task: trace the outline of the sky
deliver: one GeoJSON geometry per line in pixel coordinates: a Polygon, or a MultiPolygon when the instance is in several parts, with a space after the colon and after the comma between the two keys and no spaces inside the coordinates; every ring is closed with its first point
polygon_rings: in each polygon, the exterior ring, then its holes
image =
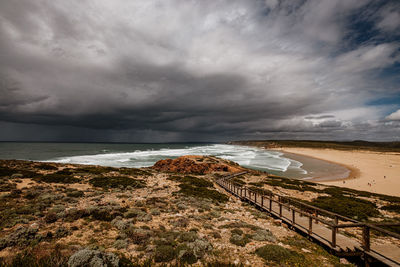
{"type": "Polygon", "coordinates": [[[360,0],[100,0],[0,0],[0,141],[183,142],[187,141],[222,142],[232,140],[263,139],[368,140],[383,141],[400,140],[400,1],[360,0]]]}

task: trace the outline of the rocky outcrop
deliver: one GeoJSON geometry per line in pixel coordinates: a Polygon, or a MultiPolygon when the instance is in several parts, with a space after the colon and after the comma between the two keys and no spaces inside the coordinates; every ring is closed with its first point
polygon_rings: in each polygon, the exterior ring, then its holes
{"type": "Polygon", "coordinates": [[[184,156],[174,159],[168,159],[157,161],[152,168],[159,171],[163,171],[180,173],[187,174],[204,174],[218,172],[238,172],[244,170],[239,165],[233,162],[213,157],[193,156],[184,156]]]}

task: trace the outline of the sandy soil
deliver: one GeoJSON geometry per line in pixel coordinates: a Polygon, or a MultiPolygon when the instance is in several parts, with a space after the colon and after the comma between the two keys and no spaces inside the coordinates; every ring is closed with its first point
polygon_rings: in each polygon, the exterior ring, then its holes
{"type": "Polygon", "coordinates": [[[344,180],[340,180],[325,182],[320,182],[323,184],[345,187],[377,193],[396,196],[400,196],[400,153],[387,153],[368,151],[346,151],[327,149],[299,148],[294,148],[284,147],[281,151],[308,156],[324,160],[345,166],[351,170],[351,172],[348,178],[344,180]]]}

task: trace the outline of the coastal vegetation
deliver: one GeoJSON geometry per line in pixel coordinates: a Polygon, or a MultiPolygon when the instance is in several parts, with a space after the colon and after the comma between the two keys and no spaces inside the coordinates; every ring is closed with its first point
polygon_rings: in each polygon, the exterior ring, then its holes
{"type": "MultiPolygon", "coordinates": [[[[222,171],[229,162],[212,157],[212,165],[219,170],[214,172],[201,166],[201,174],[175,173],[159,171],[150,168],[142,169],[117,168],[18,161],[0,161],[0,266],[90,266],[94,261],[111,266],[150,266],[157,265],[184,266],[196,263],[205,266],[243,266],[247,261],[254,265],[318,266],[318,261],[327,266],[340,266],[340,259],[331,255],[319,246],[304,238],[248,204],[236,200],[215,185],[215,178],[228,174],[222,171]]],[[[322,186],[308,182],[288,179],[283,177],[269,176],[265,173],[249,171],[250,173],[233,178],[234,182],[267,194],[273,190],[289,195],[294,199],[365,220],[397,221],[399,198],[332,187],[322,186]],[[352,209],[344,208],[351,203],[352,209]]],[[[186,171],[190,171],[189,161],[184,161],[186,171]]],[[[199,162],[208,163],[209,159],[200,159],[199,162]]],[[[238,168],[236,164],[231,168],[238,168]]]]}

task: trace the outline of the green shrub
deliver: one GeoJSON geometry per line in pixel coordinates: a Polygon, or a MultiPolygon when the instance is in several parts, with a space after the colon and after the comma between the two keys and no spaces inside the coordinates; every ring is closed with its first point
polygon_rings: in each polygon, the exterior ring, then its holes
{"type": "Polygon", "coordinates": [[[41,175],[28,170],[20,169],[13,169],[8,167],[0,166],[0,177],[10,176],[10,177],[14,174],[21,174],[22,176],[22,178],[32,178],[38,176],[40,176],[41,175]]]}
{"type": "Polygon", "coordinates": [[[85,210],[81,209],[79,210],[75,208],[70,208],[72,209],[67,210],[65,214],[65,221],[68,222],[72,222],[81,218],[89,216],[88,212],[85,210]]]}
{"type": "Polygon", "coordinates": [[[255,232],[252,236],[252,239],[255,240],[260,241],[264,241],[275,242],[276,240],[276,239],[272,233],[271,231],[262,229],[260,229],[256,231],[255,232]]]}
{"type": "Polygon", "coordinates": [[[237,177],[235,177],[230,180],[230,181],[234,183],[234,185],[239,186],[245,185],[247,183],[241,179],[237,177]]]}
{"type": "Polygon", "coordinates": [[[183,195],[190,196],[204,198],[217,201],[220,202],[225,202],[229,200],[229,197],[213,189],[209,189],[204,187],[197,187],[187,184],[181,184],[178,186],[182,189],[177,193],[185,194],[183,195]]]}
{"type": "Polygon", "coordinates": [[[67,266],[68,258],[62,255],[60,251],[56,249],[56,250],[48,255],[42,256],[43,257],[38,257],[29,251],[25,251],[17,254],[8,264],[4,262],[2,263],[0,258],[0,267],[23,267],[27,266],[42,267],[61,266],[59,267],[67,266]]]}
{"type": "Polygon", "coordinates": [[[382,209],[385,210],[393,212],[400,213],[400,205],[396,204],[390,204],[392,205],[383,206],[382,209]]]}
{"type": "Polygon", "coordinates": [[[125,188],[129,186],[136,188],[141,188],[145,186],[143,181],[137,180],[132,178],[120,176],[115,176],[117,177],[99,177],[93,178],[89,180],[89,183],[96,187],[100,187],[104,189],[114,188],[118,188],[121,187],[125,188]]]}
{"type": "Polygon", "coordinates": [[[152,174],[150,172],[135,168],[121,168],[117,171],[120,171],[118,172],[125,175],[136,176],[151,176],[152,174]]]}
{"type": "Polygon", "coordinates": [[[54,173],[56,174],[51,174],[45,175],[37,179],[37,180],[48,183],[66,183],[64,184],[79,183],[80,181],[80,179],[74,177],[69,175],[63,174],[58,174],[54,173]]]}
{"type": "Polygon", "coordinates": [[[70,267],[93,266],[102,266],[115,267],[119,266],[119,258],[113,253],[107,252],[109,253],[99,251],[99,250],[82,249],[78,251],[69,258],[68,262],[68,266],[70,267]]]}
{"type": "Polygon", "coordinates": [[[44,163],[45,164],[41,164],[37,166],[39,169],[46,170],[58,170],[58,168],[52,165],[44,163]]]}
{"type": "Polygon", "coordinates": [[[198,234],[197,236],[196,232],[190,231],[189,232],[185,232],[181,233],[178,239],[181,242],[194,242],[197,238],[198,240],[198,234]]]}
{"type": "Polygon", "coordinates": [[[299,263],[303,263],[305,260],[305,256],[294,251],[290,250],[278,245],[266,245],[257,249],[256,249],[255,253],[262,258],[267,261],[273,262],[281,264],[286,264],[290,266],[304,266],[299,264],[299,263]]]}
{"type": "Polygon", "coordinates": [[[84,196],[84,192],[79,190],[70,190],[72,191],[67,191],[66,195],[69,197],[77,198],[82,197],[84,196]]]}
{"type": "Polygon", "coordinates": [[[214,262],[209,262],[204,265],[206,267],[241,267],[245,266],[243,264],[227,263],[222,262],[218,261],[212,261],[214,262]]]}
{"type": "Polygon", "coordinates": [[[51,223],[56,222],[58,218],[57,219],[57,214],[53,212],[49,212],[49,214],[48,212],[44,218],[44,221],[47,223],[51,223]]]}
{"type": "Polygon", "coordinates": [[[213,183],[209,181],[204,179],[191,176],[185,176],[179,181],[183,183],[189,184],[196,187],[212,187],[213,185],[213,183]]]}
{"type": "Polygon", "coordinates": [[[255,231],[261,229],[260,227],[250,224],[249,224],[245,222],[240,221],[238,222],[234,222],[223,225],[218,226],[219,229],[240,228],[247,228],[255,231]]]}
{"type": "Polygon", "coordinates": [[[244,247],[245,245],[251,241],[247,236],[240,235],[236,234],[232,234],[229,241],[233,244],[244,247]]]}
{"type": "Polygon", "coordinates": [[[180,257],[180,262],[184,264],[193,264],[197,262],[197,258],[192,251],[188,250],[189,251],[184,251],[180,257]]]}
{"type": "Polygon", "coordinates": [[[111,167],[97,166],[84,166],[86,167],[82,167],[74,170],[77,172],[84,172],[92,174],[99,174],[108,173],[112,171],[118,171],[118,169],[116,168],[111,167]]]}
{"type": "Polygon", "coordinates": [[[168,245],[166,245],[156,246],[154,258],[155,262],[168,262],[172,260],[176,257],[176,253],[174,248],[172,246],[168,245]]]}
{"type": "Polygon", "coordinates": [[[365,220],[371,217],[376,217],[380,214],[375,204],[369,201],[352,197],[340,196],[320,196],[313,200],[310,204],[323,209],[345,216],[359,220],[365,220]]]}
{"type": "Polygon", "coordinates": [[[148,243],[151,236],[151,235],[149,230],[141,229],[136,229],[132,227],[131,227],[124,231],[129,239],[130,238],[134,244],[141,245],[145,245],[148,243]]]}
{"type": "Polygon", "coordinates": [[[244,232],[240,229],[237,228],[233,229],[231,231],[232,234],[242,235],[243,233],[244,232]]]}
{"type": "Polygon", "coordinates": [[[101,221],[107,221],[107,222],[111,221],[117,217],[118,216],[122,215],[121,213],[116,210],[114,210],[107,208],[99,207],[101,208],[97,208],[90,210],[90,215],[91,215],[93,219],[101,221]]]}

